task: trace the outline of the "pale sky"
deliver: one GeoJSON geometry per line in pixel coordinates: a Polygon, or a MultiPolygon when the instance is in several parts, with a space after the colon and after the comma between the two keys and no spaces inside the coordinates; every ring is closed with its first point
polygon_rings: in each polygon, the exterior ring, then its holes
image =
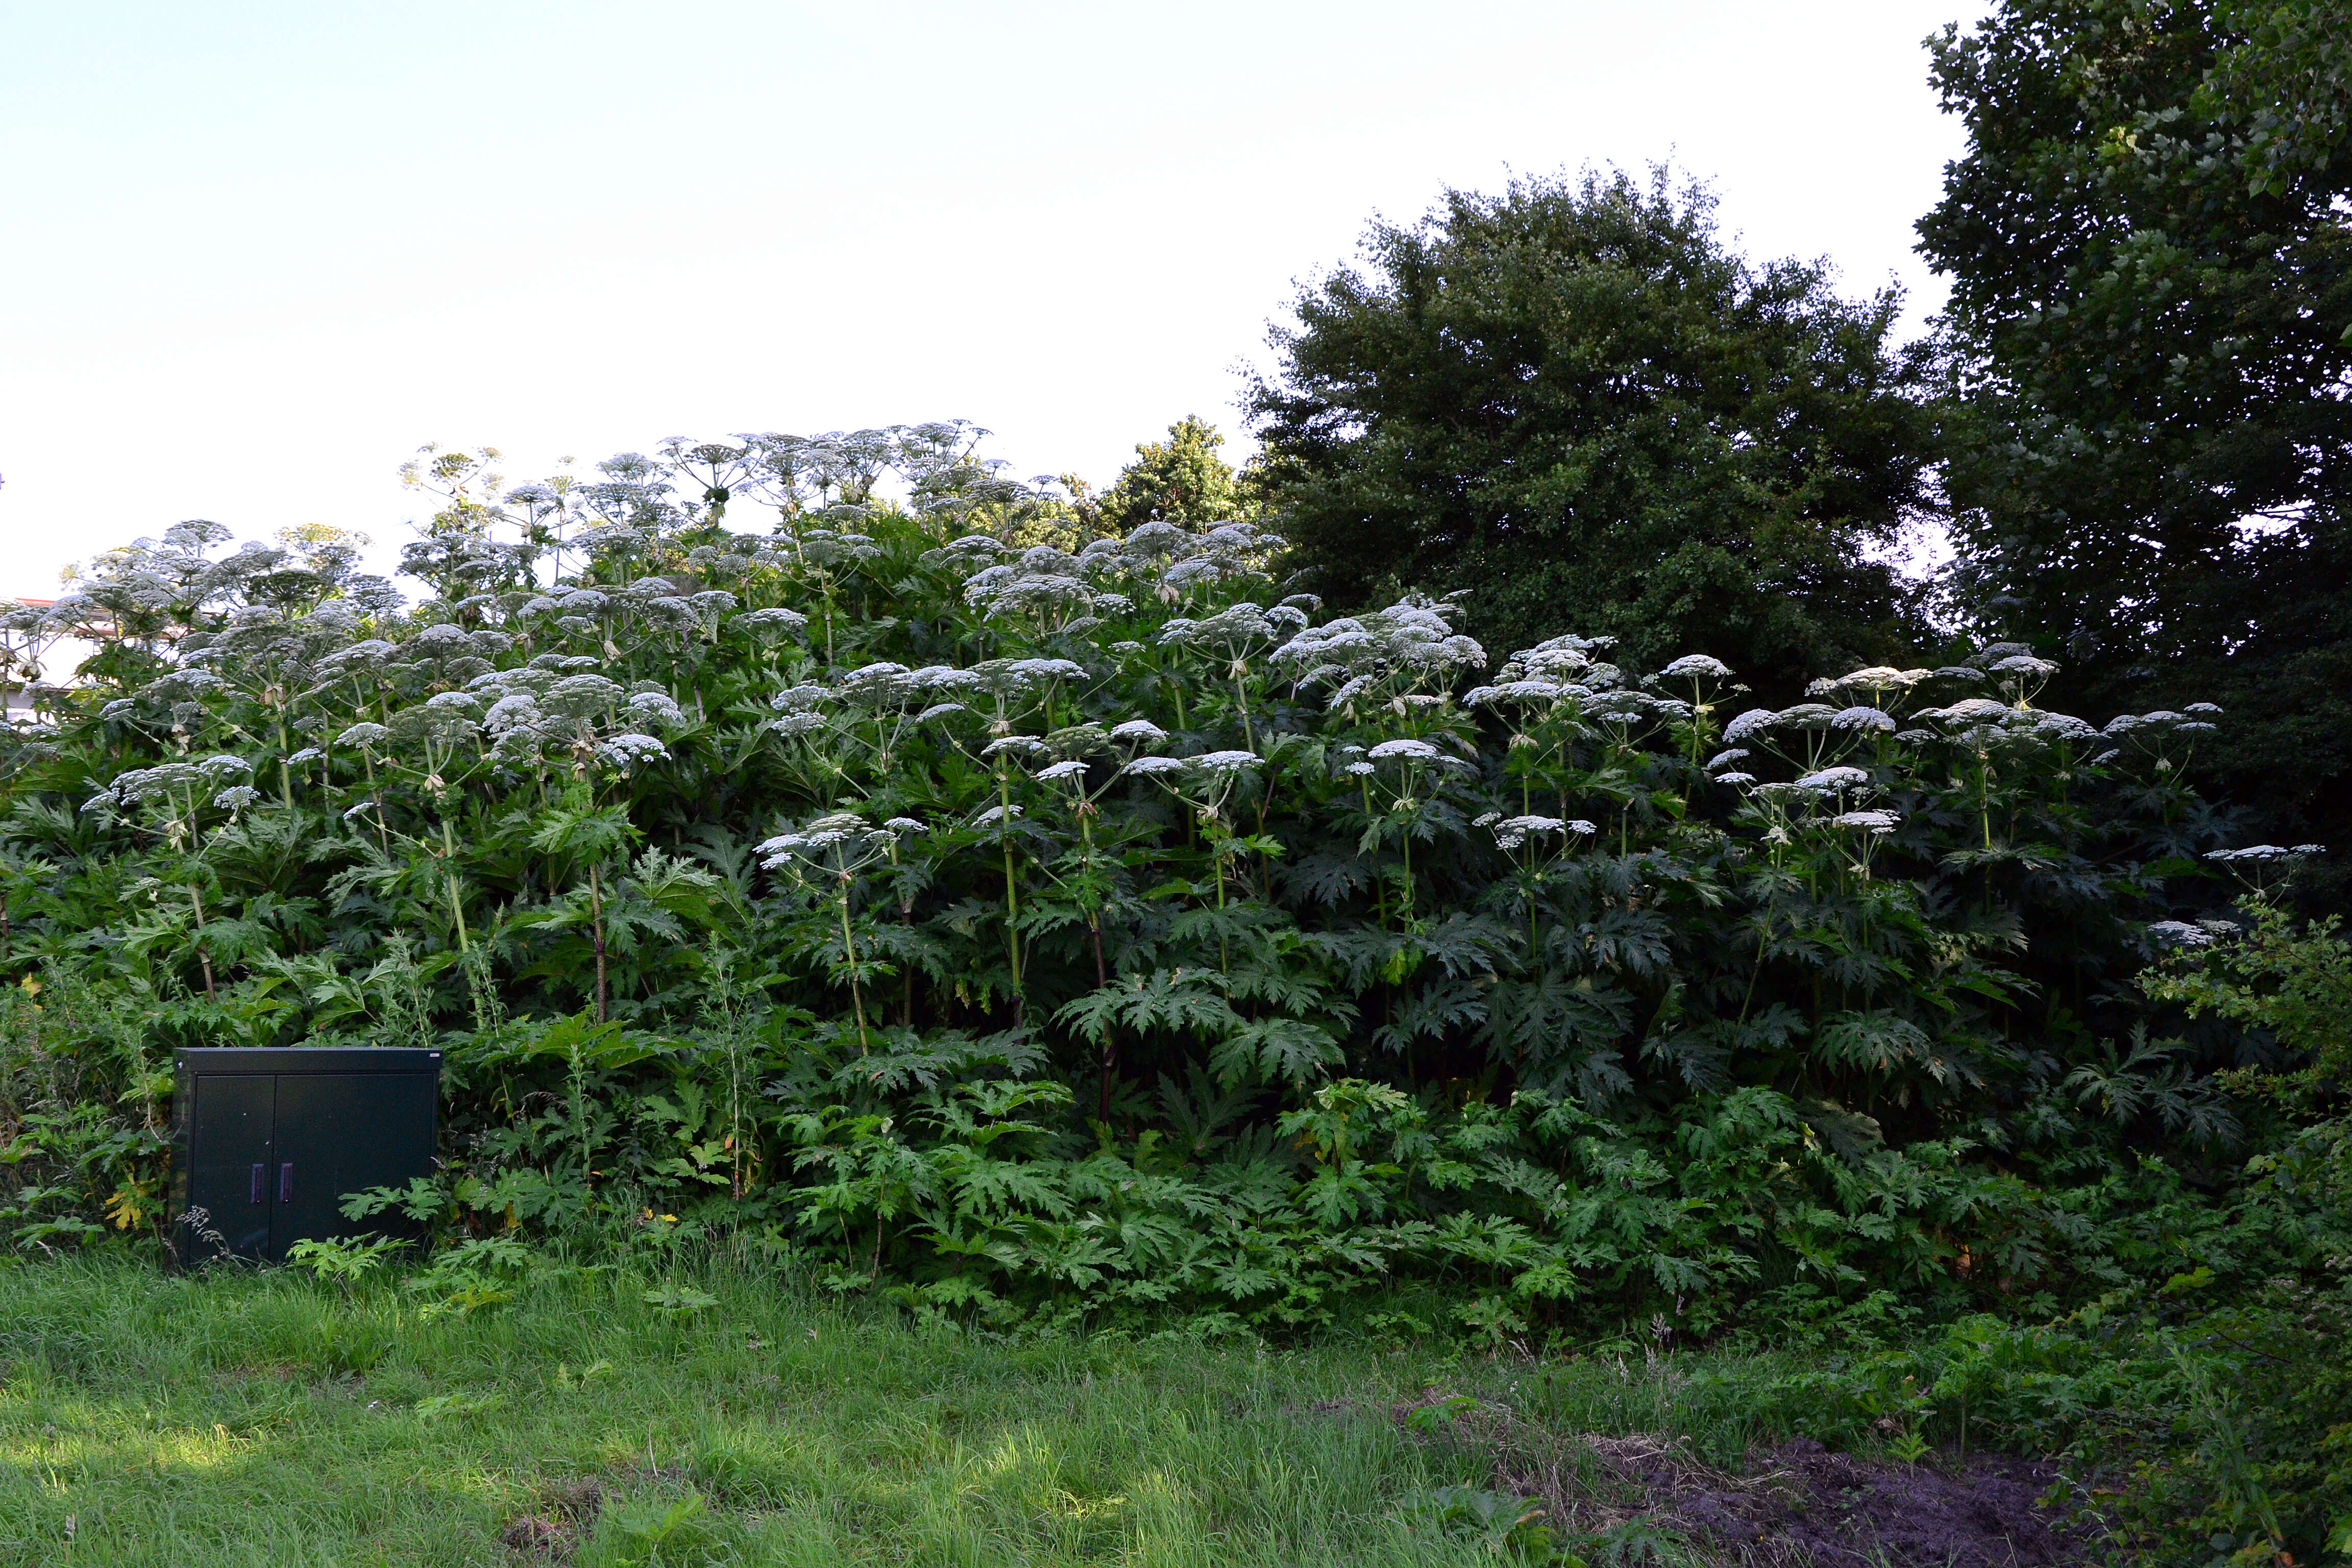
{"type": "Polygon", "coordinates": [[[523,3],[0,3],[0,594],[51,595],[64,563],[187,517],[211,517],[249,538],[312,520],[363,530],[387,563],[425,510],[394,471],[422,442],[501,447],[514,480],[677,435],[822,430],[957,416],[979,422],[1016,475],[1073,470],[1107,483],[1138,443],[1192,411],[1234,431],[1238,363],[1265,359],[1265,332],[1300,283],[1349,258],[1369,216],[1413,217],[1449,186],[1497,189],[1509,174],[1668,159],[1716,184],[1724,224],[1753,255],[1829,256],[1853,293],[1901,280],[1916,322],[1943,294],[1910,247],[1961,137],[1927,87],[1924,36],[1982,8],[1971,0],[1670,0],[1471,4],[888,5],[523,3]]]}

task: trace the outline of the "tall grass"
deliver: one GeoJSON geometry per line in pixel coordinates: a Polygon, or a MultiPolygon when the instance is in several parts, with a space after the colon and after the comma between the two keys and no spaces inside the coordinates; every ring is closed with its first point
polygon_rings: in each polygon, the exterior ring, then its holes
{"type": "MultiPolygon", "coordinates": [[[[1678,1429],[1677,1374],[1603,1357],[1539,1375],[1527,1363],[1368,1339],[1270,1352],[1258,1344],[1109,1336],[996,1341],[917,1328],[721,1258],[690,1275],[713,1305],[679,1314],[646,1300],[650,1277],[586,1268],[541,1281],[501,1310],[428,1317],[392,1277],[342,1291],[285,1271],[164,1278],[132,1261],[93,1256],[0,1271],[0,1562],[145,1564],[509,1563],[501,1532],[593,1480],[605,1491],[600,1516],[576,1530],[580,1562],[1419,1564],[1493,1561],[1483,1544],[1432,1533],[1409,1505],[1433,1487],[1484,1481],[1476,1454],[1427,1444],[1392,1412],[1434,1385],[1596,1429],[1678,1429]],[[658,1547],[652,1540],[665,1513],[685,1515],[658,1547]]],[[[1739,1416],[1692,1405],[1701,1440],[1738,1447],[1739,1416]]]]}

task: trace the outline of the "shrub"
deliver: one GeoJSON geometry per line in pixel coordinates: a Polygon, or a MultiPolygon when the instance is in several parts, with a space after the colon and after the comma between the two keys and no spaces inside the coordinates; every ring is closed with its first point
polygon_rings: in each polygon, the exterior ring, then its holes
{"type": "Polygon", "coordinates": [[[31,1033],[11,1049],[7,1133],[29,1188],[154,1219],[156,1063],[176,1045],[436,1042],[449,1053],[448,1180],[418,1201],[469,1232],[569,1224],[752,1230],[853,1286],[884,1280],[916,1310],[949,1314],[1191,1312],[1266,1325],[1317,1322],[1368,1281],[1426,1278],[1498,1338],[1660,1311],[1698,1332],[1802,1297],[1833,1314],[1892,1288],[1937,1310],[2106,1288],[2127,1268],[2101,1218],[2127,1147],[2202,1181],[2233,1131],[2210,1080],[2229,1035],[2127,1050],[2154,923],[2199,910],[2226,823],[2179,781],[2215,723],[2198,709],[2090,723],[2032,705],[2053,667],[2005,644],[1939,668],[1857,669],[1787,709],[1742,709],[1733,671],[1696,655],[1643,672],[1572,634],[1493,660],[1429,599],[1335,620],[1267,576],[1279,541],[1249,523],[1084,537],[1087,514],[972,461],[959,426],[805,440],[767,436],[613,458],[593,479],[505,488],[463,454],[416,469],[447,501],[407,563],[431,595],[412,607],[319,545],[219,552],[226,531],[190,523],[117,552],[20,633],[96,635],[103,650],[6,740],[5,963],[31,1033]]]}

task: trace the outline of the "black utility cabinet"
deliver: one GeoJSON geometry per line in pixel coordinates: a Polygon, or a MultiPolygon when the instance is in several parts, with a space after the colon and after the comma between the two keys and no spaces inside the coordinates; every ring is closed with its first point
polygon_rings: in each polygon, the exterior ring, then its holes
{"type": "Polygon", "coordinates": [[[222,1255],[275,1263],[293,1242],[361,1233],[415,1234],[409,1221],[394,1211],[359,1224],[344,1219],[338,1206],[347,1194],[375,1186],[401,1186],[434,1173],[441,1051],[369,1047],[188,1048],[176,1053],[177,1085],[171,1204],[176,1228],[174,1255],[184,1268],[222,1255]]]}

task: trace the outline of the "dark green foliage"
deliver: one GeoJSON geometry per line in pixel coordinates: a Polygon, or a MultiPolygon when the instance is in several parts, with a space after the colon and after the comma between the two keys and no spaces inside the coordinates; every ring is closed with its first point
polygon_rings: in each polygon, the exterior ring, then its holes
{"type": "Polygon", "coordinates": [[[2092,727],[2032,705],[2048,666],[2003,645],[1941,670],[1869,668],[1822,684],[1816,700],[1725,718],[1729,672],[1698,654],[1646,675],[1597,641],[1562,635],[1494,662],[1425,600],[1341,620],[1265,600],[1273,540],[1239,522],[1194,532],[1160,520],[1071,551],[1003,542],[1038,521],[1037,502],[925,428],[828,447],[772,437],[614,458],[593,484],[526,486],[472,513],[452,504],[414,564],[436,593],[410,615],[362,604],[322,579],[289,602],[277,563],[184,530],[118,557],[46,623],[134,625],[87,685],[35,691],[47,721],[11,732],[5,807],[10,1003],[28,1023],[7,1092],[26,1244],[56,1245],[49,1223],[154,1225],[156,1068],[177,1045],[437,1042],[449,1053],[449,1180],[393,1201],[465,1237],[626,1221],[761,1235],[831,1279],[940,1316],[1313,1325],[1382,1279],[1431,1281],[1458,1321],[1500,1342],[1663,1313],[1695,1332],[1895,1288],[1929,1310],[2095,1292],[2131,1268],[2084,1210],[2128,1144],[2221,1181],[2234,1122],[2206,1074],[2238,1059],[2229,1032],[2127,1048],[2148,1007],[2128,984],[2221,827],[2179,779],[2208,721],[2177,713],[2092,727]],[[866,500],[886,458],[916,496],[906,510],[866,500]],[[775,531],[737,532],[764,496],[775,531]]]}
{"type": "Polygon", "coordinates": [[[2234,744],[2207,759],[2208,775],[2271,816],[2271,832],[2342,844],[2352,804],[2352,631],[2344,619],[2352,581],[2352,236],[2342,217],[2352,191],[2352,12],[2337,0],[2258,5],[2228,0],[2012,0],[1969,33],[1949,28],[1934,45],[1936,85],[1971,136],[1968,154],[1949,167],[1945,199],[1920,225],[1924,250],[1954,282],[1948,321],[1959,374],[1948,485],[1963,549],[1958,603],[1983,626],[2070,664],[2066,699],[2098,710],[2213,699],[2235,716],[2234,744]]]}
{"type": "Polygon", "coordinates": [[[1296,300],[1297,324],[1275,332],[1279,368],[1244,399],[1265,445],[1264,478],[1312,586],[1349,608],[1407,588],[1470,591],[1462,611],[1469,630],[1507,647],[1560,629],[1615,636],[1643,664],[1691,650],[1715,655],[1775,692],[1868,661],[1898,661],[1927,638],[1908,590],[1866,550],[1889,543],[1920,501],[1930,446],[1919,363],[1889,342],[1898,302],[1890,290],[1858,304],[1837,297],[1822,264],[1746,262],[1723,245],[1704,191],[1672,192],[1663,169],[1644,186],[1623,174],[1517,181],[1498,198],[1457,191],[1420,224],[1375,223],[1365,239],[1366,268],[1339,271],[1296,300]]]}
{"type": "Polygon", "coordinates": [[[1815,1331],[1792,1313],[1778,1340],[1837,1344],[1840,1328],[1881,1346],[1740,1394],[1781,1424],[1839,1444],[1867,1444],[1874,1433],[1916,1432],[1935,1446],[2063,1454],[2074,1479],[2063,1501],[2091,1511],[2116,1563],[2179,1564],[2313,1563],[2352,1548],[2352,1371],[2341,1351],[2352,1311],[2352,1145],[2341,1121],[2316,1126],[2255,1166],[2260,1177],[2239,1203],[2225,1209],[2158,1166],[2116,1177],[2076,1212],[2128,1270],[2131,1281],[2073,1311],[2044,1321],[1989,1314],[1962,1318],[1928,1335],[1893,1297],[1815,1331]]]}
{"type": "Polygon", "coordinates": [[[1121,533],[1156,519],[1196,526],[1229,521],[1248,514],[1249,507],[1237,488],[1234,469],[1217,453],[1224,439],[1215,427],[1192,415],[1170,426],[1166,442],[1139,443],[1136,457],[1099,500],[1104,524],[1121,533]]]}
{"type": "Polygon", "coordinates": [[[2255,1068],[2238,1074],[2240,1089],[2274,1099],[2305,1114],[2337,1109],[2352,1084],[2352,942],[2340,934],[2337,916],[2301,929],[2272,898],[2260,893],[2243,901],[2244,927],[2217,943],[2191,943],[2143,982],[2152,995],[2180,1004],[2193,1016],[2219,1016],[2251,1031],[2294,1070],[2255,1068]]]}

